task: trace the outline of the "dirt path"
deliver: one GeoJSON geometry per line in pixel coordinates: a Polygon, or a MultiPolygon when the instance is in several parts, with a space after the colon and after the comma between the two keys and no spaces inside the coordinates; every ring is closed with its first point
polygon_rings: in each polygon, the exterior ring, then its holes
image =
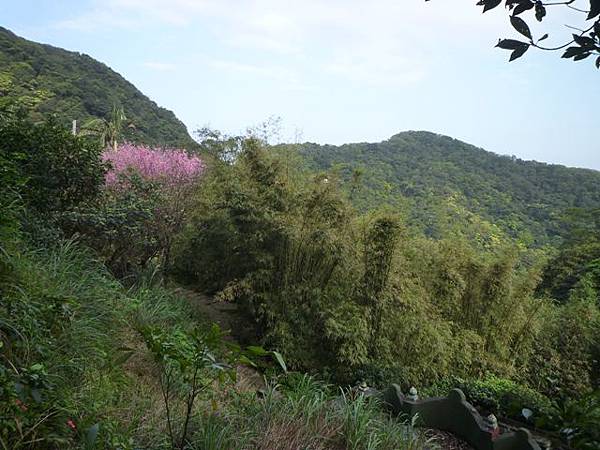
{"type": "Polygon", "coordinates": [[[196,313],[202,318],[206,318],[209,322],[218,324],[221,329],[228,334],[229,339],[233,339],[232,334],[240,320],[236,304],[217,301],[206,295],[183,287],[179,287],[173,290],[180,296],[188,300],[196,313]]]}
{"type": "MultiPolygon", "coordinates": [[[[180,296],[188,300],[199,317],[205,318],[208,322],[218,324],[222,331],[226,332],[226,339],[237,343],[236,336],[247,334],[246,327],[243,326],[243,319],[240,315],[235,304],[231,303],[217,301],[206,295],[183,287],[179,287],[173,290],[180,296]]],[[[242,365],[236,366],[237,378],[235,387],[238,392],[251,392],[265,389],[265,382],[261,373],[250,367],[242,365]]]]}

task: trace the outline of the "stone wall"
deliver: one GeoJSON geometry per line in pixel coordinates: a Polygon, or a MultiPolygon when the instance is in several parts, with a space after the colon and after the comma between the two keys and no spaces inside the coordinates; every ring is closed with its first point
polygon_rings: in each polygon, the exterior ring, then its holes
{"type": "Polygon", "coordinates": [[[532,437],[528,430],[522,428],[516,431],[501,434],[497,424],[493,424],[494,418],[483,418],[473,406],[467,402],[464,393],[458,389],[454,389],[447,397],[431,398],[419,400],[413,395],[404,395],[398,385],[393,384],[383,394],[383,399],[386,405],[397,415],[407,415],[412,418],[417,414],[417,425],[449,432],[464,440],[477,450],[540,450],[540,447],[532,437]]]}

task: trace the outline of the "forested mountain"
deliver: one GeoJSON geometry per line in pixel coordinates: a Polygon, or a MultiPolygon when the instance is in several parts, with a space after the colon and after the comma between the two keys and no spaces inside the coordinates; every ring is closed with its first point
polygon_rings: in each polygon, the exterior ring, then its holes
{"type": "Polygon", "coordinates": [[[56,114],[60,122],[69,127],[75,118],[81,125],[93,118],[107,118],[114,106],[122,107],[130,125],[126,128],[125,137],[129,140],[163,146],[187,146],[195,145],[184,124],[170,111],[160,107],[141,92],[136,87],[106,65],[86,55],[26,40],[0,26],[0,103],[16,102],[30,110],[33,120],[40,120],[49,114],[56,114]]]}
{"type": "Polygon", "coordinates": [[[353,188],[355,202],[364,209],[380,204],[397,201],[399,197],[413,204],[412,219],[427,228],[434,209],[443,207],[448,199],[498,226],[511,235],[527,242],[541,244],[555,241],[567,232],[563,222],[564,214],[571,208],[590,208],[600,206],[600,172],[586,169],[578,169],[497,155],[452,138],[424,131],[408,131],[396,135],[381,143],[358,143],[339,146],[308,144],[301,145],[301,152],[313,168],[324,170],[336,168],[353,188]]]}

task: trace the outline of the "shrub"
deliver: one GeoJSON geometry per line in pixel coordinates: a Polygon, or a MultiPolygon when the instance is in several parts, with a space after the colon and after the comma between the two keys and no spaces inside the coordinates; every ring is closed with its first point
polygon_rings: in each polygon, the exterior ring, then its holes
{"type": "Polygon", "coordinates": [[[162,249],[156,226],[156,210],[161,201],[161,192],[157,185],[133,174],[128,177],[128,189],[105,190],[101,197],[92,205],[78,207],[64,213],[61,218],[62,227],[70,234],[77,234],[83,242],[95,250],[113,274],[120,278],[131,276],[137,277],[147,266],[150,261],[160,255],[162,249]]]}
{"type": "Polygon", "coordinates": [[[559,419],[555,425],[561,429],[562,434],[572,448],[579,450],[591,450],[600,448],[600,391],[597,391],[577,399],[568,400],[560,410],[559,419]]]}
{"type": "Polygon", "coordinates": [[[594,357],[599,354],[600,348],[598,341],[600,330],[600,310],[596,304],[595,298],[572,299],[566,304],[549,308],[543,316],[543,325],[538,339],[533,342],[532,352],[526,372],[527,378],[531,386],[549,396],[563,400],[574,398],[590,393],[598,379],[598,363],[594,357]]]}
{"type": "Polygon", "coordinates": [[[468,380],[452,377],[439,382],[424,390],[422,394],[431,396],[448,395],[451,389],[458,388],[464,392],[467,400],[485,412],[521,421],[527,421],[522,412],[524,408],[531,410],[533,414],[531,420],[539,425],[553,423],[558,415],[557,406],[553,401],[532,389],[509,380],[490,376],[482,380],[468,380]]]}
{"type": "Polygon", "coordinates": [[[120,297],[117,284],[111,280],[103,268],[84,251],[72,243],[59,243],[53,250],[11,252],[6,255],[15,275],[10,284],[1,285],[2,300],[0,307],[0,424],[0,439],[5,448],[19,448],[64,447],[78,439],[76,431],[84,432],[97,418],[96,399],[81,394],[87,389],[87,383],[108,363],[115,350],[110,331],[117,319],[115,305],[120,297]]]}
{"type": "Polygon", "coordinates": [[[539,330],[537,303],[531,296],[537,279],[536,270],[521,267],[518,252],[509,245],[497,245],[487,252],[478,251],[465,241],[435,240],[410,236],[402,233],[402,223],[397,215],[384,210],[361,216],[351,207],[335,176],[328,174],[306,175],[289,164],[282,151],[268,151],[255,139],[242,140],[235,160],[217,164],[204,180],[202,190],[197,192],[190,220],[176,244],[176,267],[179,273],[208,292],[217,292],[220,299],[237,303],[266,346],[280,349],[293,368],[326,370],[340,381],[352,380],[357,368],[366,367],[395,371],[405,384],[431,382],[448,375],[474,376],[487,372],[513,377],[522,363],[521,354],[527,355],[539,330]]]}
{"type": "Polygon", "coordinates": [[[8,185],[18,192],[25,205],[42,214],[61,212],[96,197],[102,185],[106,167],[100,159],[101,149],[97,144],[89,140],[74,136],[52,118],[37,124],[32,123],[23,114],[3,109],[0,113],[0,164],[3,181],[7,175],[11,177],[8,185]],[[27,183],[27,188],[23,189],[23,180],[27,183]]]}

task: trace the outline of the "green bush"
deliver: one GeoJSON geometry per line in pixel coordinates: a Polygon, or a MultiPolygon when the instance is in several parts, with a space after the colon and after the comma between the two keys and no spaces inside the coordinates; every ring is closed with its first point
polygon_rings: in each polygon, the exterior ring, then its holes
{"type": "Polygon", "coordinates": [[[527,382],[535,389],[553,398],[564,400],[571,398],[577,398],[590,392],[598,381],[598,362],[596,358],[600,351],[600,343],[598,339],[600,331],[600,309],[593,298],[572,298],[567,304],[550,308],[542,316],[543,322],[538,339],[533,342],[531,355],[525,373],[527,382]]]}
{"type": "Polygon", "coordinates": [[[469,380],[453,377],[443,380],[423,390],[422,394],[428,396],[446,396],[451,389],[458,388],[465,392],[466,399],[485,413],[490,413],[524,422],[527,422],[527,418],[523,416],[523,409],[528,409],[533,412],[530,422],[541,425],[554,423],[558,413],[557,404],[550,399],[532,389],[509,380],[490,376],[482,380],[469,380]]]}
{"type": "Polygon", "coordinates": [[[560,409],[560,414],[555,426],[560,429],[562,434],[572,448],[579,450],[592,450],[600,448],[600,390],[578,399],[568,400],[560,409]]]}
{"type": "MultiPolygon", "coordinates": [[[[0,305],[1,364],[0,375],[2,383],[0,438],[6,448],[36,448],[42,446],[63,446],[77,438],[75,427],[82,432],[86,423],[92,426],[96,411],[93,403],[99,398],[88,398],[80,405],[79,395],[106,364],[110,362],[115,350],[110,330],[115,328],[118,318],[115,307],[121,297],[119,286],[91,256],[71,242],[59,244],[54,250],[25,251],[6,255],[15,275],[12,282],[2,285],[3,300],[0,305]]],[[[103,398],[107,392],[95,392],[103,398]]]]}
{"type": "Polygon", "coordinates": [[[2,176],[6,176],[7,169],[6,162],[14,165],[9,170],[18,172],[10,177],[15,179],[8,185],[17,191],[26,207],[30,207],[42,214],[64,211],[83,202],[96,197],[104,180],[105,167],[100,158],[102,149],[96,143],[72,135],[69,131],[52,119],[40,123],[34,124],[22,114],[4,108],[0,113],[0,164],[2,176]],[[27,184],[24,190],[23,179],[27,184]]]}
{"type": "Polygon", "coordinates": [[[93,203],[79,206],[63,213],[60,217],[60,225],[69,235],[77,235],[81,241],[96,251],[106,266],[120,279],[129,276],[138,277],[160,253],[161,247],[155,225],[155,209],[161,200],[160,192],[154,183],[143,180],[134,175],[128,178],[128,189],[118,190],[104,190],[93,203]]]}

